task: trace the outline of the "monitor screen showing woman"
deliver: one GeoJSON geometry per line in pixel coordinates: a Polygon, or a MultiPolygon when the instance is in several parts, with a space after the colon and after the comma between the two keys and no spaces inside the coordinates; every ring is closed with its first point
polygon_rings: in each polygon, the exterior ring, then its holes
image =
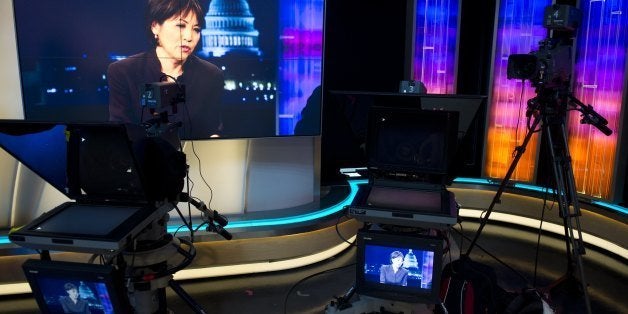
{"type": "MultiPolygon", "coordinates": [[[[295,126],[302,120],[302,112],[310,97],[321,83],[324,0],[144,0],[140,1],[110,0],[83,1],[77,0],[13,0],[20,71],[25,119],[32,121],[71,122],[94,122],[117,121],[166,125],[179,128],[183,139],[274,137],[295,135],[295,126]],[[155,93],[147,96],[147,86],[155,93]]],[[[319,128],[308,133],[317,135],[321,132],[319,128]]],[[[318,121],[310,124],[320,126],[320,117],[315,117],[318,121]]]]}

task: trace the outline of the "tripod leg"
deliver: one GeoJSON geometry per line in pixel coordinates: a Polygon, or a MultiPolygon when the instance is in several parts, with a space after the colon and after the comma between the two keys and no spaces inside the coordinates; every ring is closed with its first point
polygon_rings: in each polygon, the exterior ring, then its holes
{"type": "Polygon", "coordinates": [[[193,299],[174,279],[171,279],[168,283],[169,285],[172,289],[182,299],[193,309],[195,313],[202,314],[206,314],[207,312],[194,300],[193,299]]]}
{"type": "Polygon", "coordinates": [[[524,153],[529,141],[534,133],[540,122],[542,120],[540,116],[535,116],[534,120],[525,137],[523,141],[522,145],[516,148],[516,154],[492,201],[486,212],[485,216],[481,220],[480,225],[465,255],[469,256],[477,241],[483,229],[488,221],[489,217],[492,212],[495,205],[500,202],[500,198],[513,173],[519,161],[524,153]]]}
{"type": "Polygon", "coordinates": [[[559,121],[549,121],[543,131],[546,137],[551,156],[556,187],[556,191],[560,213],[565,228],[566,246],[568,258],[568,275],[572,275],[575,267],[579,272],[587,313],[591,313],[590,301],[588,296],[583,266],[582,257],[585,253],[579,218],[581,214],[576,190],[575,183],[571,161],[571,157],[569,153],[565,126],[562,119],[559,121]]]}

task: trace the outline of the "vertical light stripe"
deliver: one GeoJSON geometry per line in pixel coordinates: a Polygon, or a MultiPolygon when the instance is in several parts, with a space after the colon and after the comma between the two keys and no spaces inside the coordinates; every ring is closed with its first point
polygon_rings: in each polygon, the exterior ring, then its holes
{"type": "Polygon", "coordinates": [[[415,50],[413,60],[413,79],[424,83],[429,94],[455,94],[455,66],[457,46],[459,0],[418,0],[416,13],[415,50]]]}
{"type": "MultiPolygon", "coordinates": [[[[486,176],[492,178],[503,178],[513,161],[515,147],[520,146],[527,131],[526,114],[527,101],[535,96],[534,88],[530,86],[529,81],[524,83],[520,80],[507,80],[507,74],[508,56],[512,54],[526,54],[538,49],[538,42],[547,37],[547,31],[542,25],[544,8],[552,2],[547,0],[523,1],[500,1],[496,32],[495,57],[492,74],[491,97],[489,107],[486,160],[484,171],[486,176]]],[[[510,180],[523,181],[530,181],[534,178],[538,141],[538,137],[536,133],[527,145],[526,150],[519,161],[510,180]]]]}
{"type": "Polygon", "coordinates": [[[623,87],[626,76],[626,47],[628,43],[628,33],[626,29],[628,22],[628,1],[616,0],[582,1],[580,7],[583,14],[583,20],[577,34],[575,71],[573,91],[575,96],[586,105],[592,105],[595,111],[608,120],[608,126],[614,133],[610,136],[606,136],[593,126],[580,123],[581,118],[578,112],[571,113],[568,120],[569,144],[577,190],[580,193],[600,198],[608,199],[612,197],[611,193],[612,177],[616,163],[615,156],[618,143],[618,134],[623,95],[623,87]]]}

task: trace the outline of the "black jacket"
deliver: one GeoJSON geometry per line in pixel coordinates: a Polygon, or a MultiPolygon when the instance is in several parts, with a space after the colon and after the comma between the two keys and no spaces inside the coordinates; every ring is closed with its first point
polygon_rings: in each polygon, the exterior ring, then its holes
{"type": "MultiPolygon", "coordinates": [[[[219,134],[222,129],[222,124],[220,114],[221,102],[224,89],[224,78],[222,70],[213,64],[191,54],[183,65],[183,75],[177,78],[178,82],[185,86],[185,102],[177,105],[177,113],[172,115],[172,110],[168,110],[171,114],[169,118],[170,122],[182,122],[183,126],[180,133],[182,139],[194,139],[207,138],[214,134],[219,134]]],[[[138,123],[143,122],[151,118],[149,109],[140,107],[140,94],[144,85],[148,83],[159,82],[164,75],[161,71],[161,65],[154,50],[137,54],[110,64],[107,71],[107,77],[109,85],[109,120],[132,123],[138,123]]]]}

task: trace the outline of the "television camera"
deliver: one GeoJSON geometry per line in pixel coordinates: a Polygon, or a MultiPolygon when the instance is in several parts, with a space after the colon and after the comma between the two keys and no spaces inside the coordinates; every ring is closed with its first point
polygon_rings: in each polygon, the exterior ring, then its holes
{"type": "Polygon", "coordinates": [[[161,77],[159,82],[146,83],[143,87],[140,94],[140,104],[144,112],[147,108],[150,114],[150,118],[141,122],[149,134],[158,135],[163,132],[172,129],[176,129],[182,126],[182,122],[171,122],[169,118],[169,113],[176,114],[180,103],[185,103],[186,95],[185,85],[177,81],[176,78],[166,75],[161,77]],[[167,81],[168,76],[175,81],[167,81]]]}
{"type": "Polygon", "coordinates": [[[544,27],[554,33],[539,42],[539,49],[526,54],[511,54],[508,59],[507,72],[507,79],[514,79],[529,80],[536,89],[537,97],[528,100],[528,109],[527,116],[543,110],[548,114],[561,116],[565,114],[569,105],[581,113],[581,123],[593,125],[606,135],[610,135],[612,131],[607,127],[608,121],[594,110],[591,105],[586,105],[579,100],[570,92],[571,80],[573,69],[573,57],[571,38],[581,21],[582,15],[580,10],[573,6],[556,4],[545,7],[544,16],[544,27]]]}
{"type": "Polygon", "coordinates": [[[167,128],[155,133],[141,125],[114,123],[73,123],[29,122],[21,120],[0,120],[0,146],[70,199],[22,226],[11,231],[8,237],[14,244],[39,251],[40,260],[31,260],[22,266],[42,313],[56,313],[60,307],[60,295],[64,294],[63,286],[68,283],[94,293],[87,306],[93,309],[111,309],[116,313],[166,313],[165,288],[170,287],[197,313],[206,313],[173,279],[173,274],[191,264],[196,254],[193,242],[194,232],[206,224],[208,232],[216,232],[228,240],[233,236],[224,228],[228,223],[227,218],[183,191],[187,168],[185,155],[181,152],[176,128],[167,128]],[[169,212],[175,208],[190,231],[190,239],[174,236],[167,231],[169,212]],[[53,260],[50,250],[93,254],[87,263],[79,263],[53,260]],[[184,218],[177,206],[181,202],[193,205],[200,211],[203,224],[192,230],[192,220],[184,218]]]}
{"type": "Polygon", "coordinates": [[[571,46],[566,46],[558,40],[549,38],[539,42],[539,49],[528,54],[511,54],[508,59],[507,78],[528,80],[532,82],[533,86],[538,87],[552,88],[559,87],[565,87],[565,84],[569,83],[571,75],[571,46]]]}
{"type": "Polygon", "coordinates": [[[552,5],[545,8],[544,15],[544,27],[555,32],[556,36],[549,37],[539,42],[539,49],[526,54],[511,54],[508,59],[507,74],[507,79],[517,79],[530,80],[533,85],[538,88],[567,88],[570,81],[572,70],[572,51],[569,39],[568,34],[573,31],[579,26],[581,18],[581,11],[574,7],[566,5],[552,5]],[[564,32],[563,36],[557,36],[562,32],[564,32]]]}
{"type": "Polygon", "coordinates": [[[582,256],[585,252],[579,220],[581,214],[569,151],[566,127],[566,115],[569,110],[579,111],[581,115],[581,123],[591,124],[607,136],[613,133],[607,125],[608,121],[595,111],[591,105],[585,105],[570,92],[572,68],[572,55],[570,37],[580,23],[581,13],[577,8],[566,5],[550,5],[545,10],[544,26],[550,31],[550,36],[539,43],[539,50],[526,55],[512,54],[508,60],[507,79],[529,80],[536,89],[536,96],[528,100],[526,115],[528,119],[527,132],[521,145],[516,147],[513,160],[483,218],[478,229],[465,254],[469,256],[485,226],[496,204],[500,202],[500,198],[510,179],[533,134],[541,130],[553,170],[552,182],[560,216],[563,219],[567,257],[567,273],[557,281],[577,283],[578,287],[573,287],[573,302],[583,302],[582,306],[591,314],[591,308],[583,266],[582,256]]]}

